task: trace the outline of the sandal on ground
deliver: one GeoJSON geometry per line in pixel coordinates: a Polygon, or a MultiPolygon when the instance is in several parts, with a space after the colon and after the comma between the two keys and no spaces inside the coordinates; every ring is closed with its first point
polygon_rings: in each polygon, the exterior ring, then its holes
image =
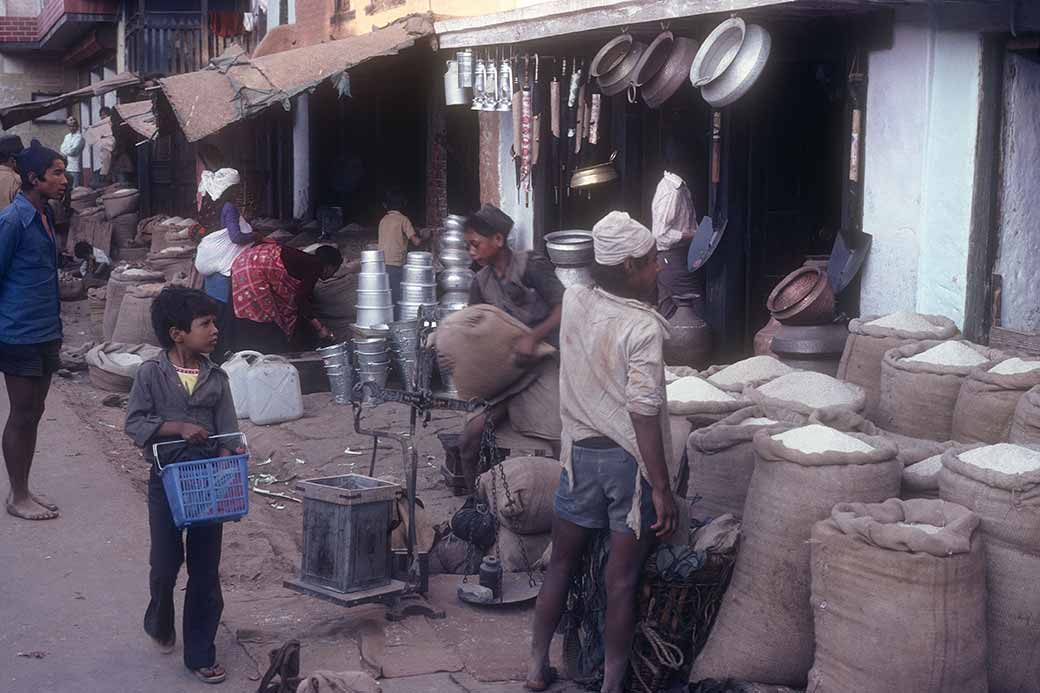
{"type": "Polygon", "coordinates": [[[529,680],[525,682],[524,687],[527,690],[537,692],[545,691],[551,687],[556,681],[558,677],[558,671],[552,667],[547,667],[543,673],[541,681],[533,681],[529,680]]]}
{"type": "Polygon", "coordinates": [[[226,673],[220,665],[214,664],[213,666],[190,670],[201,681],[208,684],[218,684],[226,681],[226,673]]]}

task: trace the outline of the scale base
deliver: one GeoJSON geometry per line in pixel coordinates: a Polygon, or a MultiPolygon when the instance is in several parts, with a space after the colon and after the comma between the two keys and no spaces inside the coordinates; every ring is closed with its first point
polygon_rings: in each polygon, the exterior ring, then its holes
{"type": "Polygon", "coordinates": [[[446,616],[444,611],[436,608],[421,595],[409,591],[407,583],[393,579],[387,585],[351,593],[342,593],[323,586],[311,584],[294,578],[283,581],[284,587],[293,591],[341,606],[349,608],[374,603],[381,603],[387,607],[386,619],[395,623],[413,615],[422,615],[432,619],[442,619],[446,616]]]}
{"type": "MultiPolygon", "coordinates": [[[[458,598],[463,602],[475,606],[490,608],[497,608],[520,604],[536,599],[540,590],[541,584],[536,578],[536,583],[532,588],[526,573],[504,573],[502,580],[502,593],[499,599],[491,602],[487,602],[472,598],[468,593],[461,588],[463,583],[460,582],[460,588],[458,592],[458,598]]],[[[468,584],[479,585],[478,575],[469,576],[468,584]]]]}

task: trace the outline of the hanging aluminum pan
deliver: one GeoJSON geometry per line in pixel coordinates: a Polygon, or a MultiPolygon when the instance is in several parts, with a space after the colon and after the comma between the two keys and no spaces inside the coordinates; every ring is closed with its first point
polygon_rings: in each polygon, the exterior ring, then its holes
{"type": "Polygon", "coordinates": [[[701,87],[720,77],[732,64],[745,40],[746,25],[743,19],[734,17],[724,21],[711,32],[702,44],[690,68],[689,79],[694,87],[701,87]]]}
{"type": "Polygon", "coordinates": [[[608,73],[620,64],[626,57],[631,50],[634,42],[632,35],[625,33],[611,40],[600,49],[590,63],[589,74],[593,77],[598,78],[608,73]]]}
{"type": "Polygon", "coordinates": [[[720,109],[737,101],[749,91],[761,75],[768,61],[771,48],[771,38],[769,32],[759,25],[749,24],[746,28],[746,34],[742,45],[733,61],[720,77],[701,87],[701,95],[713,108],[720,109]]]}
{"type": "Polygon", "coordinates": [[[613,164],[618,152],[614,151],[607,162],[597,164],[577,169],[572,176],[569,187],[577,189],[592,187],[613,181],[619,178],[617,170],[613,164]]]}
{"type": "Polygon", "coordinates": [[[649,83],[642,87],[641,91],[643,99],[647,106],[653,109],[658,108],[676,93],[688,77],[690,67],[697,53],[699,44],[690,38],[676,37],[672,45],[672,50],[665,64],[649,83]]]}
{"type": "Polygon", "coordinates": [[[663,31],[654,39],[644,51],[635,69],[632,81],[636,87],[641,87],[651,81],[659,72],[667,62],[674,46],[675,38],[671,31],[663,31]]]}
{"type": "Polygon", "coordinates": [[[611,70],[598,78],[599,85],[603,94],[610,96],[622,93],[632,85],[636,67],[646,49],[646,45],[637,41],[632,41],[630,50],[622,60],[611,70]]]}

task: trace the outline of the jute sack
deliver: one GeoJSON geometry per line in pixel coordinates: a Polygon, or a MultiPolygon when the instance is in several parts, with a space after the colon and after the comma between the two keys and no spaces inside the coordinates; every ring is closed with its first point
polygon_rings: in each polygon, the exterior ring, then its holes
{"type": "Polygon", "coordinates": [[[943,500],[962,505],[980,516],[986,557],[988,598],[987,602],[989,689],[995,693],[1007,693],[1038,690],[1040,679],[1040,657],[1036,656],[1036,624],[1040,622],[1040,592],[1036,584],[1036,576],[1040,574],[1040,470],[1019,474],[1009,474],[964,462],[960,457],[967,449],[946,451],[943,458],[943,469],[940,473],[940,496],[943,500]]]}
{"type": "MultiPolygon", "coordinates": [[[[318,281],[315,286],[312,296],[312,303],[314,314],[322,323],[327,325],[331,322],[353,321],[356,316],[356,303],[358,275],[347,267],[348,263],[344,263],[331,279],[318,281]]],[[[346,337],[350,333],[345,331],[342,336],[346,337]]]]}
{"type": "Polygon", "coordinates": [[[962,384],[955,405],[952,424],[952,438],[963,443],[999,443],[1008,441],[1015,410],[1021,397],[1032,388],[1040,384],[1040,369],[1020,374],[1004,375],[990,372],[991,366],[973,369],[962,384]]]}
{"type": "Polygon", "coordinates": [[[813,617],[810,605],[810,535],[813,524],[827,517],[838,502],[879,502],[899,495],[901,467],[893,444],[881,438],[854,433],[846,434],[872,445],[870,452],[805,453],[788,447],[761,430],[754,437],[755,469],[744,508],[742,543],[731,581],[710,637],[693,666],[690,681],[696,682],[706,678],[736,678],[804,688],[813,657],[813,617]]]}
{"type": "Polygon", "coordinates": [[[948,441],[944,443],[932,443],[941,449],[934,454],[923,458],[904,467],[902,475],[900,498],[904,500],[917,499],[936,499],[940,498],[939,479],[942,468],[942,457],[948,449],[965,450],[971,447],[959,444],[952,441],[948,441]]]}
{"type": "Polygon", "coordinates": [[[129,392],[140,366],[144,361],[157,358],[161,352],[160,348],[154,346],[137,344],[133,345],[111,342],[104,342],[88,351],[85,358],[91,384],[99,389],[119,393],[129,392]]]}
{"type": "Polygon", "coordinates": [[[503,525],[520,534],[538,534],[550,531],[554,514],[554,501],[561,474],[561,465],[557,460],[541,457],[514,457],[506,460],[494,468],[480,475],[477,480],[477,491],[488,507],[497,512],[500,521],[503,525]],[[508,486],[508,496],[502,480],[503,472],[508,486]],[[495,484],[494,493],[492,489],[492,476],[495,484]]]}
{"type": "Polygon", "coordinates": [[[1019,399],[1011,423],[1009,435],[1009,442],[1018,444],[1033,445],[1040,445],[1040,386],[1031,389],[1019,399]]]}
{"type": "Polygon", "coordinates": [[[667,404],[669,414],[675,416],[714,415],[724,417],[749,405],[748,401],[742,393],[728,392],[714,386],[702,378],[701,379],[711,387],[722,391],[729,398],[723,401],[713,400],[685,400],[673,399],[670,394],[667,404]]]}
{"type": "Polygon", "coordinates": [[[770,418],[784,418],[793,413],[808,416],[815,412],[826,414],[839,414],[843,412],[862,414],[866,400],[865,392],[857,385],[840,381],[824,374],[802,371],[797,371],[757,386],[746,386],[743,397],[752,404],[762,407],[770,418]],[[845,398],[843,402],[820,407],[815,405],[812,398],[813,390],[821,386],[845,388],[845,398]],[[806,389],[793,393],[785,398],[779,398],[767,393],[770,389],[784,383],[794,383],[796,379],[805,380],[807,384],[806,389]]]}
{"type": "Polygon", "coordinates": [[[147,257],[147,265],[153,270],[162,272],[166,280],[172,280],[179,274],[190,275],[194,270],[194,256],[195,250],[194,245],[187,245],[171,246],[166,248],[158,253],[150,253],[147,257]]]}
{"type": "Polygon", "coordinates": [[[544,358],[529,371],[512,389],[517,389],[526,382],[525,386],[505,401],[509,421],[514,429],[522,435],[550,441],[560,441],[562,426],[560,414],[559,376],[559,359],[556,353],[544,358]]]}
{"type": "Polygon", "coordinates": [[[137,234],[139,218],[139,212],[133,211],[119,216],[109,221],[112,227],[112,245],[117,248],[123,248],[132,244],[137,234]]]}
{"type": "Polygon", "coordinates": [[[808,690],[818,693],[847,693],[855,691],[913,691],[917,693],[986,693],[986,568],[978,515],[961,506],[937,500],[889,500],[879,504],[838,503],[829,518],[813,525],[811,545],[812,567],[811,596],[816,646],[814,663],[809,675],[808,690]],[[928,533],[904,524],[922,524],[943,527],[939,532],[928,533]]]}
{"type": "Polygon", "coordinates": [[[135,285],[128,288],[124,297],[112,336],[112,341],[128,344],[149,344],[155,346],[160,346],[151,319],[151,307],[154,299],[161,292],[165,285],[161,283],[135,285]]]}
{"type": "MultiPolygon", "coordinates": [[[[547,532],[538,534],[519,535],[501,524],[498,529],[498,555],[504,572],[524,572],[529,568],[533,570],[551,543],[551,533],[547,532]]],[[[485,554],[492,557],[496,555],[494,547],[485,554]]]]}
{"type": "Polygon", "coordinates": [[[760,407],[747,407],[712,425],[692,432],[688,437],[687,450],[689,465],[689,488],[687,494],[695,498],[691,512],[694,518],[702,520],[730,514],[737,518],[742,518],[747,494],[755,467],[754,437],[761,429],[771,434],[785,431],[801,423],[779,422],[772,424],[745,424],[748,419],[767,418],[760,407]]]}
{"type": "MultiPolygon", "coordinates": [[[[491,399],[501,394],[527,372],[514,363],[513,346],[519,338],[530,333],[529,328],[496,307],[483,304],[469,307],[451,315],[439,324],[437,332],[437,351],[440,368],[451,371],[460,399],[491,399]]],[[[543,357],[555,352],[551,346],[543,343],[538,347],[543,357]]]]}
{"type": "Polygon", "coordinates": [[[134,241],[136,245],[144,247],[150,247],[154,227],[158,224],[161,224],[166,217],[160,214],[144,218],[139,220],[134,241]]]}
{"type": "MultiPolygon", "coordinates": [[[[881,380],[881,395],[876,423],[883,429],[911,437],[941,441],[952,439],[954,410],[961,385],[973,367],[948,366],[906,360],[938,345],[943,341],[927,340],[888,350],[884,357],[881,380]]],[[[990,368],[1002,355],[997,351],[964,342],[987,358],[987,363],[979,364],[978,368],[990,368]]]]}
{"type": "Polygon", "coordinates": [[[935,315],[920,315],[926,320],[936,326],[936,332],[922,332],[891,329],[868,324],[885,316],[871,315],[851,320],[848,327],[849,335],[839,365],[837,378],[860,386],[866,393],[865,415],[873,421],[877,416],[880,397],[881,369],[885,351],[923,340],[944,340],[954,338],[958,333],[956,325],[947,317],[935,315]]]}
{"type": "Polygon", "coordinates": [[[110,340],[114,331],[120,308],[126,291],[131,285],[160,282],[166,277],[160,272],[137,268],[117,267],[112,273],[107,284],[105,309],[103,323],[103,335],[106,340],[110,340]]]}

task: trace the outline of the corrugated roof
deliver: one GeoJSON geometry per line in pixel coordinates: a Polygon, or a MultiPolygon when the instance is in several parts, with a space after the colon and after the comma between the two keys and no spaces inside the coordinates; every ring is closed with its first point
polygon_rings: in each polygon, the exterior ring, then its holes
{"type": "Polygon", "coordinates": [[[196,141],[214,133],[237,121],[254,115],[278,103],[289,111],[291,99],[329,79],[339,79],[351,68],[374,57],[395,54],[413,45],[417,40],[433,34],[433,21],[430,15],[414,15],[367,34],[282,52],[250,60],[241,53],[227,54],[214,61],[202,71],[160,79],[161,87],[188,141],[196,141]]]}
{"type": "Polygon", "coordinates": [[[120,88],[139,85],[143,81],[135,74],[127,72],[74,91],[44,100],[24,102],[5,107],[0,109],[0,127],[7,129],[45,115],[61,108],[66,108],[76,102],[88,99],[94,96],[100,96],[120,88]]]}

